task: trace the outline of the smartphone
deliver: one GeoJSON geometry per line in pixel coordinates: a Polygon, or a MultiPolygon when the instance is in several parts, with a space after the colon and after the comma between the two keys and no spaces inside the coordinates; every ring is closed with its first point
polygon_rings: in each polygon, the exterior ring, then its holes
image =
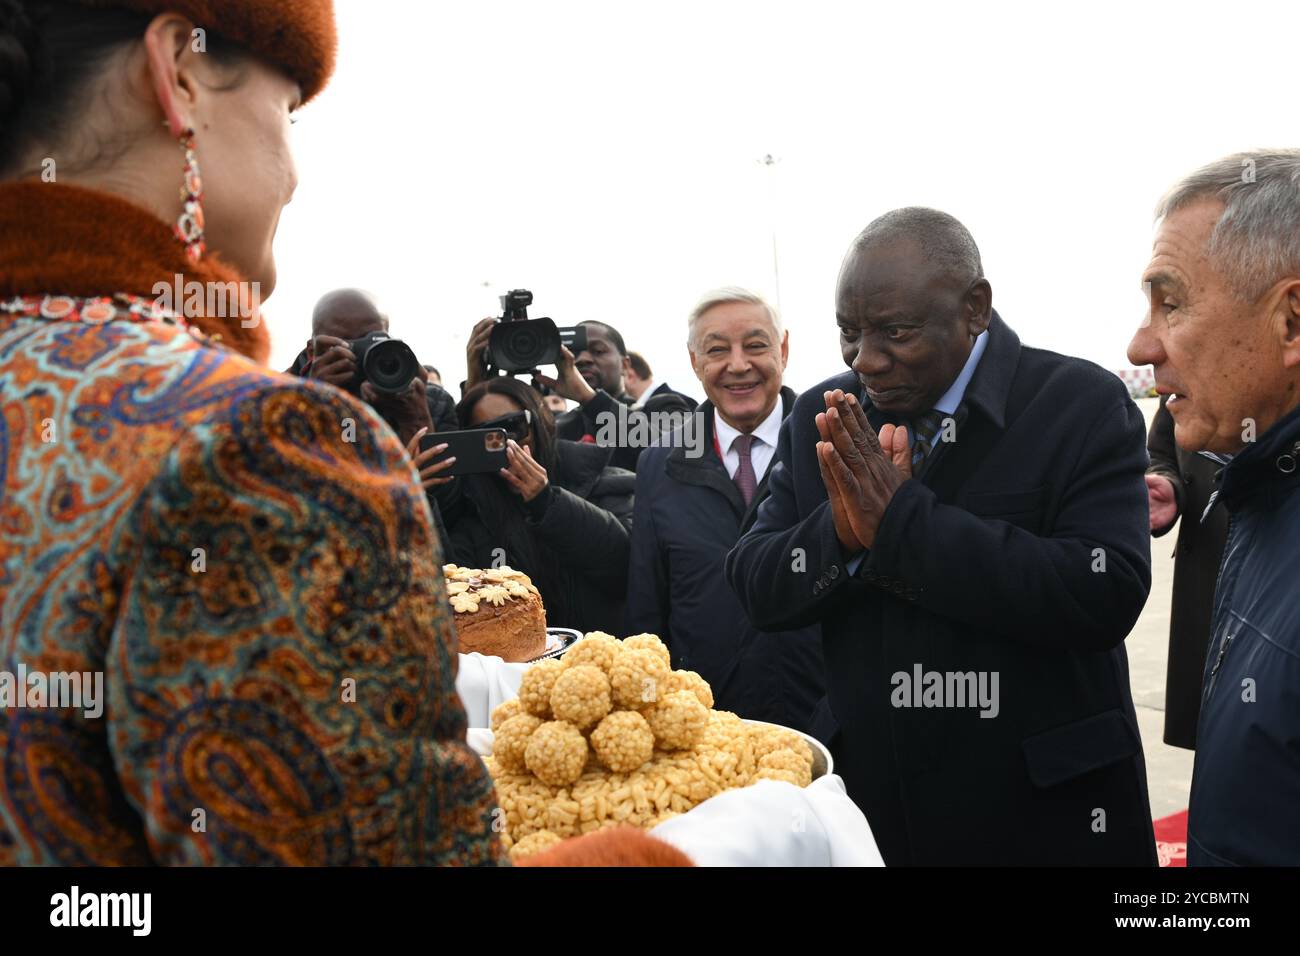
{"type": "Polygon", "coordinates": [[[507,434],[504,429],[492,428],[426,434],[420,441],[421,451],[442,444],[448,444],[447,450],[426,465],[454,456],[457,460],[451,468],[441,473],[441,477],[494,473],[507,467],[507,434]]]}

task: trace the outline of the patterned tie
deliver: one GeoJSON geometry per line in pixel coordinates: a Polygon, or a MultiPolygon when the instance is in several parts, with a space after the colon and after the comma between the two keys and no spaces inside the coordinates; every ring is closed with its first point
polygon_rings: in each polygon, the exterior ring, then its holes
{"type": "Polygon", "coordinates": [[[754,442],[758,440],[752,435],[741,434],[734,439],[731,448],[739,454],[739,466],[732,479],[741,492],[746,508],[751,503],[757,488],[757,481],[752,462],[751,452],[754,442]]]}
{"type": "Polygon", "coordinates": [[[912,453],[912,474],[917,477],[922,471],[933,449],[934,441],[941,428],[945,414],[936,410],[932,410],[911,420],[909,427],[913,436],[912,453]]]}

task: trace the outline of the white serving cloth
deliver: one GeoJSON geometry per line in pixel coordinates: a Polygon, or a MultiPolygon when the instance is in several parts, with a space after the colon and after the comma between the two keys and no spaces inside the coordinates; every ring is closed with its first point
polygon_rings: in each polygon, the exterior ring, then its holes
{"type": "Polygon", "coordinates": [[[490,716],[493,709],[503,702],[516,696],[524,673],[530,665],[522,663],[508,663],[498,657],[472,653],[459,655],[459,669],[456,681],[456,687],[468,715],[470,728],[486,728],[490,726],[490,716]]]}
{"type": "Polygon", "coordinates": [[[652,829],[649,833],[681,849],[700,866],[760,866],[807,867],[884,866],[883,861],[865,816],[848,797],[841,778],[831,773],[802,789],[786,782],[764,781],[736,790],[727,791],[652,829]]]}
{"type": "MultiPolygon", "coordinates": [[[[815,780],[809,787],[799,788],[785,782],[763,781],[742,789],[727,791],[652,829],[650,833],[684,851],[698,866],[738,866],[839,867],[884,865],[866,818],[847,795],[841,778],[833,774],[815,780]]],[[[492,753],[493,732],[485,728],[471,726],[466,740],[480,756],[492,753]]]]}

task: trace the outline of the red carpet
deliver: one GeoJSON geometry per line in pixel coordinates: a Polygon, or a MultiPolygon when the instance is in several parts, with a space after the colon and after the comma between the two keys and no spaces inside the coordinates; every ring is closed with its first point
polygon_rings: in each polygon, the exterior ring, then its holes
{"type": "Polygon", "coordinates": [[[1160,867],[1185,867],[1188,817],[1188,811],[1184,810],[1154,821],[1154,831],[1159,863],[1160,867]]]}

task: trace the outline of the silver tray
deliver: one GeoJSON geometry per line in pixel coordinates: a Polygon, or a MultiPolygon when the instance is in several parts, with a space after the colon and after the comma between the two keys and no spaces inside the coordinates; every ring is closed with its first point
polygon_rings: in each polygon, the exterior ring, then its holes
{"type": "Polygon", "coordinates": [[[538,657],[526,662],[530,664],[562,656],[573,644],[582,639],[583,634],[576,630],[565,628],[547,627],[547,651],[538,657]]]}
{"type": "Polygon", "coordinates": [[[812,779],[816,780],[833,772],[833,759],[831,753],[820,741],[805,733],[780,725],[769,722],[750,719],[743,719],[745,724],[776,727],[799,735],[809,743],[813,756],[812,779]]]}

